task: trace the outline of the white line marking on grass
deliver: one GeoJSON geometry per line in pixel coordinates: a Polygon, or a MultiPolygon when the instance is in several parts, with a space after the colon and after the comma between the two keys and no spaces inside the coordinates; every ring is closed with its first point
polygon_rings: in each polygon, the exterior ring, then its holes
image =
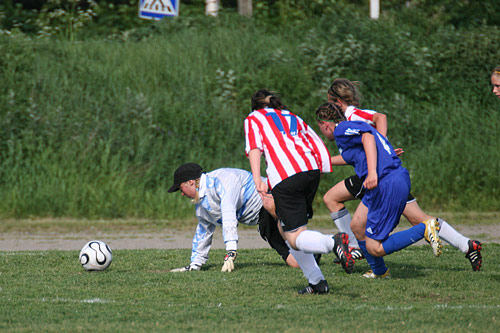
{"type": "Polygon", "coordinates": [[[495,309],[500,308],[500,305],[456,305],[442,304],[438,304],[434,306],[434,308],[439,309],[487,309],[495,309]]]}
{"type": "Polygon", "coordinates": [[[408,310],[414,309],[412,305],[404,306],[387,306],[381,307],[377,306],[361,305],[359,306],[358,306],[354,309],[360,309],[367,308],[371,310],[393,311],[408,310]]]}
{"type": "Polygon", "coordinates": [[[79,300],[74,299],[56,298],[51,299],[43,298],[42,297],[42,302],[63,302],[82,303],[91,303],[89,304],[98,303],[113,303],[116,301],[111,300],[107,300],[98,298],[79,300]]]}
{"type": "MultiPolygon", "coordinates": [[[[441,310],[454,310],[475,309],[499,309],[500,305],[457,305],[441,304],[437,304],[432,307],[441,310]]],[[[376,306],[364,305],[360,305],[355,307],[356,310],[362,309],[366,309],[378,311],[393,311],[410,310],[414,308],[414,305],[404,306],[376,306]]]]}
{"type": "Polygon", "coordinates": [[[16,251],[14,252],[0,252],[0,255],[4,256],[19,255],[37,255],[37,256],[41,255],[45,255],[48,253],[44,251],[28,251],[30,252],[24,251],[16,251]]]}
{"type": "Polygon", "coordinates": [[[111,301],[103,299],[97,298],[93,298],[95,299],[89,299],[80,301],[83,303],[110,303],[111,301]]]}

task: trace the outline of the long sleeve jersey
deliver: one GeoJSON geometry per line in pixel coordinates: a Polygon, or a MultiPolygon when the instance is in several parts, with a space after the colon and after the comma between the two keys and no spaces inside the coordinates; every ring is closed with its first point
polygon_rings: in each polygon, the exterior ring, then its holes
{"type": "Polygon", "coordinates": [[[195,235],[192,242],[192,248],[191,263],[200,266],[206,263],[211,245],[213,236],[216,226],[222,226],[223,238],[227,251],[237,249],[238,236],[237,229],[238,223],[249,225],[257,225],[259,217],[259,213],[262,207],[262,201],[256,189],[251,173],[245,170],[232,168],[222,168],[201,175],[199,189],[199,201],[196,205],[196,215],[198,223],[195,235]]]}

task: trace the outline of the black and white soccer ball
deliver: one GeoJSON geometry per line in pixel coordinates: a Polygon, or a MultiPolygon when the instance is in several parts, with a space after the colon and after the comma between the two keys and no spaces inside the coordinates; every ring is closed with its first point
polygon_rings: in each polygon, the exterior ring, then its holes
{"type": "Polygon", "coordinates": [[[101,241],[97,240],[93,240],[84,245],[79,255],[80,262],[83,268],[87,271],[100,271],[104,270],[108,268],[112,261],[112,251],[109,246],[105,243],[101,241]]]}

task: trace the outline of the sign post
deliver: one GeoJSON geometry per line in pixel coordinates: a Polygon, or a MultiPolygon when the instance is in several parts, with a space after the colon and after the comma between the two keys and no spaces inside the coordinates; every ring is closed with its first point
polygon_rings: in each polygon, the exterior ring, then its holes
{"type": "Polygon", "coordinates": [[[139,17],[145,19],[161,20],[164,17],[171,17],[179,15],[179,0],[139,0],[139,17]]]}
{"type": "Polygon", "coordinates": [[[380,4],[379,0],[370,0],[370,18],[373,19],[377,19],[379,18],[380,8],[380,4]]]}

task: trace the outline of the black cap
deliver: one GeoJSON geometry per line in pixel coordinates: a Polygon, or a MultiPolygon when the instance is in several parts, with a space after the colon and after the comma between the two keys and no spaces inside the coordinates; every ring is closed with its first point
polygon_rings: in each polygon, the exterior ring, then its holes
{"type": "Polygon", "coordinates": [[[179,190],[180,184],[189,180],[199,179],[203,171],[201,166],[195,163],[186,163],[177,168],[177,169],[174,173],[174,184],[169,188],[168,192],[171,193],[179,190]]]}

